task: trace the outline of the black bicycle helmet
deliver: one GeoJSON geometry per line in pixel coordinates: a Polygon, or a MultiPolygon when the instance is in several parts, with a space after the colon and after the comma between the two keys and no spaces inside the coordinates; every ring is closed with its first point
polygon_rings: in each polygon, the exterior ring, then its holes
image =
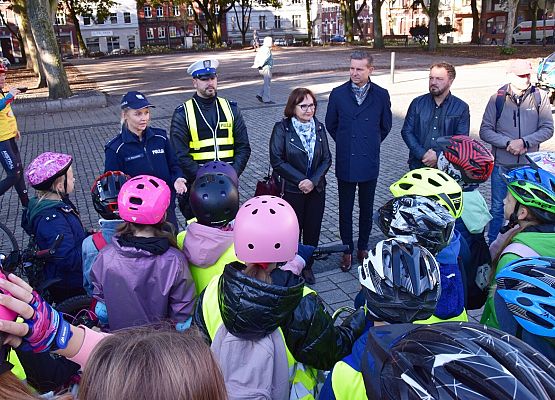
{"type": "Polygon", "coordinates": [[[196,179],[192,186],[189,199],[191,208],[199,223],[206,226],[219,227],[224,226],[234,219],[239,208],[239,197],[238,190],[232,179],[228,176],[222,173],[206,174],[196,179]]]}
{"type": "Polygon", "coordinates": [[[392,323],[405,323],[429,318],[435,310],[440,293],[440,284],[439,265],[431,253],[423,247],[417,244],[398,238],[385,240],[378,243],[359,267],[359,280],[363,288],[367,308],[377,319],[392,323]]]}
{"type": "Polygon", "coordinates": [[[368,350],[363,359],[363,375],[368,399],[495,399],[534,400],[555,398],[555,365],[530,346],[516,338],[499,330],[474,323],[447,322],[438,324],[417,326],[409,324],[374,328],[368,336],[368,350]]]}
{"type": "Polygon", "coordinates": [[[452,237],[455,224],[455,220],[445,208],[436,202],[424,196],[410,195],[392,199],[374,213],[374,220],[377,225],[384,234],[389,237],[406,236],[412,236],[421,245],[427,249],[433,254],[436,254],[448,245],[452,237]]]}
{"type": "Polygon", "coordinates": [[[109,220],[118,219],[120,218],[118,210],[118,195],[122,186],[130,177],[122,172],[120,171],[108,171],[96,179],[91,188],[91,194],[94,208],[102,218],[109,220]]]}

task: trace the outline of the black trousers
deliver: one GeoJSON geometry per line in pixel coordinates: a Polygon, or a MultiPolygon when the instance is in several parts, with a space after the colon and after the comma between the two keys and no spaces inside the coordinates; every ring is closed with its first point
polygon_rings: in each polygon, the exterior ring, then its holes
{"type": "Polygon", "coordinates": [[[302,243],[306,245],[318,246],[324,210],[325,204],[325,190],[321,192],[317,192],[315,188],[309,194],[285,192],[284,199],[292,206],[295,211],[297,216],[302,237],[302,243]]]}
{"type": "Polygon", "coordinates": [[[27,207],[29,201],[23,173],[23,167],[18,147],[16,143],[16,139],[14,138],[0,142],[0,162],[6,173],[6,178],[0,181],[0,196],[13,186],[15,188],[21,203],[25,207],[27,207]]]}
{"type": "Polygon", "coordinates": [[[357,245],[357,250],[367,250],[368,246],[369,238],[372,227],[372,218],[374,201],[377,179],[372,180],[365,182],[347,182],[338,179],[339,205],[339,224],[340,236],[343,244],[348,245],[351,252],[354,250],[352,216],[353,212],[356,189],[358,185],[359,215],[359,235],[357,245]]]}

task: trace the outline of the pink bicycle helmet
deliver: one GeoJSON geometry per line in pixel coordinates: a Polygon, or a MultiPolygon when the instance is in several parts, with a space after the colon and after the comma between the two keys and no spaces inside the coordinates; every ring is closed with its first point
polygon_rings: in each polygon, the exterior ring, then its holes
{"type": "Polygon", "coordinates": [[[234,244],[237,257],[240,261],[259,264],[263,264],[288,261],[294,258],[297,250],[299,238],[299,227],[297,217],[292,207],[283,199],[273,196],[258,196],[247,201],[239,210],[236,216],[234,227],[234,244]]]}
{"type": "Polygon", "coordinates": [[[38,190],[46,190],[50,189],[52,185],[57,178],[66,174],[72,163],[72,156],[67,154],[51,152],[44,152],[37,157],[26,167],[25,176],[32,187],[38,190]]]}
{"type": "Polygon", "coordinates": [[[157,224],[163,220],[167,209],[170,203],[171,192],[166,182],[156,177],[145,175],[139,175],[129,180],[123,184],[118,196],[118,208],[120,216],[124,221],[145,225],[153,225],[157,224]]]}

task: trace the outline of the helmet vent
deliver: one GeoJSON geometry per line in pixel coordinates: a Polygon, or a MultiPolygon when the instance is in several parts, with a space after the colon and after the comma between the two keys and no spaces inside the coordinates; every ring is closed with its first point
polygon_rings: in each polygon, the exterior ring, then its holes
{"type": "Polygon", "coordinates": [[[254,245],[251,243],[249,243],[248,246],[249,249],[252,250],[254,249],[254,245]]]}
{"type": "Polygon", "coordinates": [[[433,179],[428,179],[428,182],[432,185],[436,187],[440,187],[441,185],[440,183],[433,179]]]}
{"type": "Polygon", "coordinates": [[[258,213],[258,209],[254,209],[252,212],[252,215],[256,215],[258,213]]]}
{"type": "Polygon", "coordinates": [[[220,193],[221,197],[225,197],[223,198],[227,197],[227,193],[225,191],[221,191],[220,193]]]}
{"type": "Polygon", "coordinates": [[[129,200],[130,203],[136,205],[142,205],[143,203],[142,199],[137,197],[130,197],[129,200]]]}
{"type": "Polygon", "coordinates": [[[276,213],[277,212],[273,209],[269,209],[270,214],[275,215],[276,213]]]}
{"type": "Polygon", "coordinates": [[[142,184],[138,184],[136,187],[136,188],[141,190],[144,189],[144,184],[140,183],[142,184]]]}
{"type": "Polygon", "coordinates": [[[156,188],[158,188],[160,186],[157,181],[150,179],[149,178],[149,182],[156,188]]]}
{"type": "Polygon", "coordinates": [[[275,243],[274,247],[275,249],[279,249],[281,246],[281,244],[279,243],[275,243]]]}

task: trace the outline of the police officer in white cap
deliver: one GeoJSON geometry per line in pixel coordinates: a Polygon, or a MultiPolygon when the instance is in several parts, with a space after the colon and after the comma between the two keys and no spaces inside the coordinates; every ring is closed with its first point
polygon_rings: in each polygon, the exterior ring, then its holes
{"type": "MultiPolygon", "coordinates": [[[[251,152],[246,125],[239,108],[235,102],[217,96],[217,69],[219,64],[218,60],[206,58],[195,62],[186,70],[193,77],[193,85],[196,91],[192,98],[186,101],[175,109],[171,122],[170,133],[171,140],[181,167],[189,185],[193,183],[199,166],[211,161],[218,160],[230,163],[240,175],[245,168],[251,152]]],[[[180,200],[180,208],[184,216],[188,219],[193,217],[188,206],[188,194],[180,200]]]]}

